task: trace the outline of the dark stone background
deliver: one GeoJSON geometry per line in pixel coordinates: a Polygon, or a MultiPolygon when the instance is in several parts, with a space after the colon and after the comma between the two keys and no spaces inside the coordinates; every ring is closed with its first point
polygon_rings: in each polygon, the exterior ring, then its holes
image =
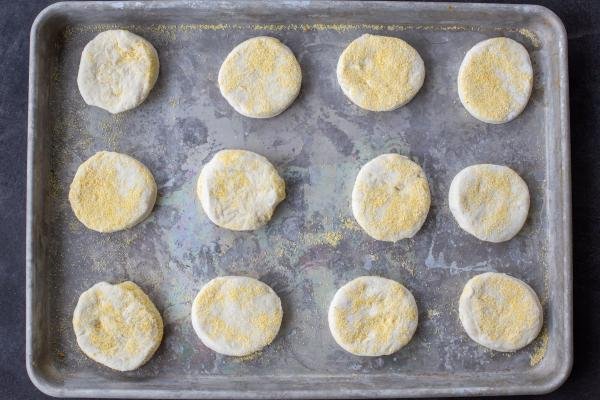
{"type": "MultiPolygon", "coordinates": [[[[600,239],[600,112],[600,100],[600,1],[522,0],[513,3],[529,2],[544,5],[554,11],[562,19],[568,32],[569,54],[573,198],[574,288],[574,316],[575,360],[571,376],[560,389],[543,397],[551,399],[600,399],[600,244],[594,244],[594,238],[600,239]]],[[[29,30],[36,15],[52,1],[46,0],[16,1],[0,0],[0,399],[48,399],[29,382],[25,367],[25,208],[28,63],[29,30]]]]}

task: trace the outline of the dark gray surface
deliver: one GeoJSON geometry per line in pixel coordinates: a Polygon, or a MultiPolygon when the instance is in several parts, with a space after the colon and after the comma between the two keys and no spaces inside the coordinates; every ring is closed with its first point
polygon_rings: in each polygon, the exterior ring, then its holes
{"type": "MultiPolygon", "coordinates": [[[[600,217],[600,206],[595,206],[594,201],[599,198],[600,192],[594,185],[600,173],[595,171],[594,150],[600,157],[597,128],[599,115],[594,112],[593,105],[600,95],[595,93],[600,86],[598,44],[599,28],[594,27],[594,21],[600,19],[600,2],[566,2],[537,2],[549,6],[563,19],[569,34],[571,97],[571,117],[573,162],[575,339],[576,356],[572,375],[565,385],[549,397],[556,398],[596,398],[600,390],[600,382],[595,378],[600,375],[600,343],[598,339],[600,328],[600,294],[597,288],[600,275],[598,270],[599,247],[594,248],[592,240],[598,236],[597,221],[600,217]]],[[[2,65],[0,79],[0,145],[2,149],[0,176],[0,199],[2,206],[0,229],[4,249],[0,257],[1,284],[0,311],[2,349],[1,356],[0,397],[8,399],[45,398],[29,382],[24,366],[24,223],[26,132],[27,64],[29,27],[35,16],[49,1],[16,2],[0,1],[1,32],[0,61],[2,65]]]]}

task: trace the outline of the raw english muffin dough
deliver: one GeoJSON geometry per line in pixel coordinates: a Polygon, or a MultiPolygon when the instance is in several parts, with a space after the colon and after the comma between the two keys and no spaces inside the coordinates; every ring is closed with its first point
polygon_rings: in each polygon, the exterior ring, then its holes
{"type": "Polygon", "coordinates": [[[203,343],[215,352],[231,356],[245,356],[260,350],[272,342],[280,329],[283,313],[280,299],[274,291],[267,285],[253,278],[238,276],[225,276],[216,278],[207,283],[200,291],[193,302],[191,319],[195,331],[203,343]]]}
{"type": "Polygon", "coordinates": [[[142,163],[127,155],[113,152],[100,151],[80,165],[70,186],[69,199],[72,208],[76,216],[87,228],[100,232],[112,232],[130,228],[144,220],[151,212],[155,203],[157,192],[157,186],[151,173],[142,163]]]}
{"type": "Polygon", "coordinates": [[[461,228],[481,240],[497,243],[509,240],[519,232],[525,223],[529,211],[530,198],[527,185],[521,177],[513,170],[505,166],[487,164],[471,165],[459,172],[452,181],[449,192],[449,208],[461,228]]]}
{"type": "Polygon", "coordinates": [[[104,282],[97,283],[81,295],[75,309],[73,317],[73,325],[79,347],[90,358],[110,368],[121,371],[130,371],[136,369],[147,362],[153,355],[159,346],[163,336],[163,321],[157,309],[145,293],[133,282],[128,281],[114,285],[104,282]]]}
{"type": "Polygon", "coordinates": [[[359,225],[374,239],[393,242],[411,237],[418,232],[426,219],[431,201],[428,183],[424,173],[420,166],[403,156],[396,154],[383,154],[365,164],[358,173],[352,193],[352,211],[359,225]]]}
{"type": "Polygon", "coordinates": [[[416,303],[411,293],[402,285],[395,281],[375,276],[362,276],[351,281],[339,289],[335,295],[330,305],[328,315],[329,328],[336,342],[345,350],[353,354],[361,356],[379,356],[392,354],[406,345],[411,339],[416,329],[418,322],[418,312],[416,303]]]}
{"type": "Polygon", "coordinates": [[[206,214],[213,223],[224,228],[237,231],[254,230],[266,224],[270,219],[276,207],[285,197],[285,183],[271,163],[264,157],[250,151],[229,149],[220,151],[203,167],[199,176],[197,187],[197,195],[206,214]]]}
{"type": "Polygon", "coordinates": [[[99,34],[85,46],[81,58],[77,80],[80,92],[87,104],[100,107],[114,114],[129,110],[138,106],[145,100],[156,82],[159,71],[159,60],[155,48],[144,38],[125,30],[109,30],[99,34]]]}
{"type": "Polygon", "coordinates": [[[506,274],[489,272],[475,276],[467,282],[460,297],[459,308],[459,317],[465,330],[471,339],[480,344],[491,349],[503,352],[511,352],[522,348],[534,340],[541,330],[543,321],[543,310],[536,294],[531,287],[522,281],[506,274]]]}
{"type": "Polygon", "coordinates": [[[255,118],[268,118],[276,116],[289,107],[298,95],[300,90],[302,75],[299,63],[290,49],[274,37],[260,36],[242,42],[231,51],[221,66],[218,77],[219,88],[223,96],[236,111],[245,116],[255,118]]]}
{"type": "Polygon", "coordinates": [[[532,90],[533,76],[533,69],[527,50],[519,43],[503,36],[482,41],[468,51],[459,69],[458,82],[458,91],[461,102],[470,114],[483,122],[497,124],[507,122],[515,118],[523,111],[527,104],[532,90]]]}
{"type": "Polygon", "coordinates": [[[405,105],[415,96],[422,86],[425,78],[425,67],[422,59],[416,50],[403,40],[393,37],[364,34],[352,42],[342,53],[337,64],[337,75],[338,81],[345,95],[354,103],[364,109],[372,111],[389,111],[405,105]]]}

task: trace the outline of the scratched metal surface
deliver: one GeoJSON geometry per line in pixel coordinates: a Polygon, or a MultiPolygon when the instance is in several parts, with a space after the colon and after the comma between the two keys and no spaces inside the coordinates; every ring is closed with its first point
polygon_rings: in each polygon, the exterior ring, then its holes
{"type": "Polygon", "coordinates": [[[47,42],[47,53],[36,52],[31,60],[38,65],[37,95],[30,135],[30,192],[28,365],[31,377],[44,391],[58,395],[160,397],[251,397],[372,396],[540,392],[558,384],[570,367],[570,238],[560,235],[570,204],[556,201],[570,189],[560,173],[568,172],[568,159],[561,153],[568,139],[564,111],[561,28],[546,11],[531,7],[462,6],[376,3],[283,3],[270,10],[259,4],[156,3],[152,5],[119,3],[58,6],[45,17],[52,35],[32,39],[47,42]],[[135,372],[117,373],[92,362],[78,349],[70,322],[79,293],[102,280],[113,282],[132,280],[141,286],[156,304],[165,322],[165,337],[154,359],[135,372]],[[226,273],[253,276],[272,286],[282,299],[285,320],[275,342],[255,356],[243,359],[220,356],[204,347],[193,332],[189,316],[192,298],[207,280],[226,273]],[[392,356],[368,358],[352,356],[337,346],[328,331],[326,313],[331,297],[342,284],[358,276],[374,274],[398,280],[413,292],[419,308],[419,328],[410,344],[392,356]],[[267,156],[287,181],[287,197],[266,227],[252,232],[232,232],[214,226],[204,215],[194,193],[200,167],[223,148],[244,148],[267,156]],[[103,235],[86,229],[75,219],[67,200],[68,187],[79,164],[101,149],[128,153],[151,168],[160,190],[155,210],[147,220],[131,230],[103,235]],[[416,237],[393,244],[371,240],[353,221],[349,201],[355,176],[363,163],[385,152],[399,152],[423,166],[432,191],[432,206],[425,224],[416,237]],[[84,103],[75,84],[81,48],[100,31],[117,27],[129,29],[154,43],[160,58],[160,76],[147,101],[135,110],[114,116],[84,103]],[[465,335],[458,320],[457,299],[468,278],[486,271],[506,272],[531,284],[543,302],[546,321],[543,335],[527,348],[512,354],[496,353],[477,345],[465,335]],[[336,58],[350,41],[366,31],[400,37],[416,48],[425,61],[427,76],[422,90],[409,104],[393,112],[373,113],[357,108],[342,94],[335,77],[336,58]],[[248,119],[235,112],[220,95],[216,80],[220,63],[236,44],[255,35],[273,35],[294,51],[303,70],[302,93],[290,108],[275,119],[248,119]],[[466,51],[480,40],[499,35],[512,37],[526,46],[534,63],[535,81],[532,97],[524,113],[510,124],[487,125],[472,118],[461,105],[456,90],[457,70],[466,51]],[[460,230],[448,210],[447,193],[452,177],[464,167],[477,163],[505,164],[516,170],[527,182],[532,197],[530,215],[522,232],[508,243],[486,244],[460,230]]]}

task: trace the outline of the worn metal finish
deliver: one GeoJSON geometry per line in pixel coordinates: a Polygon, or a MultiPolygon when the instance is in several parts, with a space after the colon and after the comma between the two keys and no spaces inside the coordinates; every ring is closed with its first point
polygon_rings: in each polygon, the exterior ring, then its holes
{"type": "Polygon", "coordinates": [[[566,40],[562,24],[549,10],[534,6],[368,2],[161,2],[60,3],[43,10],[33,25],[31,39],[29,123],[27,252],[27,367],[32,380],[42,391],[59,396],[192,398],[374,397],[538,393],[555,389],[568,375],[572,361],[570,172],[566,40]],[[70,319],[79,294],[100,280],[115,282],[132,279],[148,293],[162,313],[166,325],[165,338],[155,357],[140,370],[124,373],[115,372],[88,360],[77,347],[70,319]],[[282,298],[285,319],[276,341],[255,357],[243,360],[217,355],[203,346],[194,334],[189,317],[191,301],[203,283],[223,273],[254,276],[271,285],[282,298]],[[413,292],[419,307],[420,324],[412,343],[392,356],[372,358],[353,357],[337,346],[329,333],[325,311],[336,289],[351,279],[369,273],[399,280],[413,292]],[[252,232],[231,232],[212,225],[201,211],[193,190],[200,167],[222,148],[245,148],[268,156],[287,181],[287,197],[265,228],[252,232]],[[100,149],[124,152],[144,162],[156,176],[160,194],[153,214],[143,224],[121,233],[101,234],[85,229],[75,218],[67,202],[68,186],[79,164],[100,149]],[[432,191],[432,208],[423,229],[413,238],[393,244],[371,240],[353,221],[349,204],[354,177],[363,163],[384,152],[399,152],[418,162],[426,171],[432,191]],[[456,302],[467,279],[483,271],[507,272],[528,282],[541,296],[545,312],[545,334],[528,347],[511,355],[489,351],[469,340],[459,324],[456,302]],[[99,32],[114,27],[126,27],[153,42],[162,62],[158,82],[146,102],[135,110],[114,116],[98,108],[85,105],[77,90],[76,73],[82,47],[99,32]],[[339,54],[349,42],[365,31],[402,37],[421,53],[428,73],[422,91],[407,105],[393,112],[373,113],[360,110],[346,99],[336,82],[335,67],[339,54]],[[497,35],[510,36],[527,46],[535,67],[535,84],[531,100],[521,117],[504,125],[486,125],[469,116],[458,100],[455,77],[465,52],[478,41],[497,35]],[[229,51],[245,38],[268,34],[279,38],[295,52],[304,71],[301,95],[289,109],[275,119],[255,120],[238,115],[221,96],[216,83],[219,66],[229,51]],[[509,165],[523,176],[531,191],[531,214],[522,232],[508,243],[484,243],[460,230],[448,210],[447,193],[452,178],[462,167],[481,162],[509,165]],[[541,362],[533,367],[529,357],[540,358],[546,352],[541,362]]]}

